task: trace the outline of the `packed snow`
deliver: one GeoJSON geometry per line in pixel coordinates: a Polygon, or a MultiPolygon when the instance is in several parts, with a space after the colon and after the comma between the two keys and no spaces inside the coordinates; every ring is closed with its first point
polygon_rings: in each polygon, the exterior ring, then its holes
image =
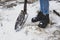
{"type": "Polygon", "coordinates": [[[27,8],[28,18],[25,24],[24,23],[24,27],[21,31],[17,32],[14,30],[16,20],[21,11],[22,9],[23,11],[23,6],[25,5],[17,3],[16,2],[17,6],[14,6],[10,8],[5,7],[1,6],[0,7],[0,40],[60,40],[60,17],[53,13],[53,10],[55,10],[60,13],[60,3],[56,1],[50,1],[50,6],[49,4],[50,8],[50,13],[49,11],[50,17],[50,21],[55,24],[48,24],[46,28],[45,29],[41,28],[40,28],[37,26],[39,22],[35,23],[33,23],[32,24],[31,19],[37,15],[37,11],[40,9],[39,6],[39,4],[40,6],[39,1],[36,2],[31,4],[26,5],[29,6],[27,8]]]}

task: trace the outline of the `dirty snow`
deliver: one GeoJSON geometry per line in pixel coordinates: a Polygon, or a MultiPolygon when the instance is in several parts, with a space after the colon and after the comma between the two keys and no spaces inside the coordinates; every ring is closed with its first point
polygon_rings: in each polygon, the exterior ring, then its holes
{"type": "Polygon", "coordinates": [[[37,11],[40,9],[39,6],[39,2],[38,1],[32,4],[28,4],[28,9],[27,7],[28,12],[27,10],[28,15],[29,15],[27,20],[25,24],[23,29],[21,31],[17,32],[14,30],[15,23],[17,18],[21,11],[22,9],[23,11],[23,4],[17,4],[17,6],[15,6],[12,8],[2,8],[1,6],[0,11],[0,40],[60,40],[60,17],[59,17],[55,14],[54,14],[52,10],[56,10],[56,11],[60,12],[60,3],[59,3],[55,1],[50,1],[50,20],[56,24],[51,25],[50,23],[47,27],[48,28],[43,29],[38,27],[38,25],[37,27],[38,23],[33,23],[31,22],[31,18],[35,17],[37,15],[37,11]]]}

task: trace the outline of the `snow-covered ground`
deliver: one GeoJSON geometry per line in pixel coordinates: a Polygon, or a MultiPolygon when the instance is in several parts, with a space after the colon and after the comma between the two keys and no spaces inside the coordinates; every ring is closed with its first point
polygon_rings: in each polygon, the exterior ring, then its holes
{"type": "Polygon", "coordinates": [[[37,10],[39,10],[39,2],[38,1],[32,4],[28,4],[28,9],[27,7],[28,12],[27,10],[28,15],[29,15],[27,20],[25,24],[23,29],[21,31],[17,32],[14,30],[15,23],[18,16],[23,8],[23,4],[17,4],[17,6],[15,6],[12,8],[2,8],[1,6],[0,11],[0,40],[60,40],[60,17],[59,17],[55,14],[54,14],[52,10],[56,10],[56,11],[60,12],[60,3],[59,3],[55,1],[50,1],[50,12],[51,10],[50,15],[50,20],[56,24],[51,25],[53,24],[50,24],[46,27],[48,28],[43,29],[38,27],[37,24],[39,23],[33,23],[31,22],[31,18],[35,17],[37,14],[37,10]]]}

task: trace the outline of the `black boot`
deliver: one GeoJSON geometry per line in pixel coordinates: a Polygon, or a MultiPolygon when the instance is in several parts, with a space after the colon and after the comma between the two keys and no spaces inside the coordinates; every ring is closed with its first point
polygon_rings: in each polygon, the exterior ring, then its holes
{"type": "Polygon", "coordinates": [[[34,22],[40,21],[44,16],[42,12],[41,11],[37,13],[39,14],[35,17],[33,18],[32,19],[31,21],[34,22]]]}
{"type": "Polygon", "coordinates": [[[42,20],[41,19],[39,25],[38,26],[42,28],[45,28],[49,22],[49,14],[45,15],[45,16],[42,20]]]}

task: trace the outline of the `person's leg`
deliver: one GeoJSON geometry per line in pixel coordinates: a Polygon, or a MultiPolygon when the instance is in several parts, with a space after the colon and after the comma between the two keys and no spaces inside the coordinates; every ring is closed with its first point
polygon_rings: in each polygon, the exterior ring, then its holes
{"type": "Polygon", "coordinates": [[[43,11],[43,14],[49,14],[49,0],[40,0],[40,9],[42,13],[43,11]]]}
{"type": "Polygon", "coordinates": [[[42,28],[45,28],[49,22],[49,1],[47,0],[40,0],[40,13],[39,11],[37,17],[32,18],[32,22],[35,22],[40,21],[39,25],[38,26],[42,28]],[[41,23],[42,23],[42,24],[41,25],[41,23]]]}
{"type": "Polygon", "coordinates": [[[40,22],[38,26],[42,28],[45,28],[49,22],[49,0],[40,0],[40,2],[41,12],[42,12],[44,16],[42,16],[42,20],[41,18],[40,22]]]}

